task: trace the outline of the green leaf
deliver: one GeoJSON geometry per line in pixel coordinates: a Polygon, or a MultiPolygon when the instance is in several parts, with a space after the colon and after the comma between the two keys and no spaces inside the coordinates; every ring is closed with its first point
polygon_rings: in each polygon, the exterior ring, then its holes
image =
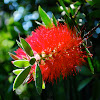
{"type": "Polygon", "coordinates": [[[95,4],[98,3],[100,3],[100,0],[92,0],[95,4]]]}
{"type": "Polygon", "coordinates": [[[74,11],[74,10],[70,7],[68,8],[70,8],[70,12],[73,17],[75,12],[74,11]]]}
{"type": "Polygon", "coordinates": [[[16,41],[19,47],[23,49],[22,45],[17,39],[16,41]]]}
{"type": "Polygon", "coordinates": [[[28,60],[16,60],[11,62],[17,67],[23,68],[24,67],[28,67],[30,65],[28,60]]]}
{"type": "Polygon", "coordinates": [[[25,69],[15,69],[17,70],[13,70],[13,72],[16,76],[17,75],[25,69]]]}
{"type": "Polygon", "coordinates": [[[43,24],[37,21],[34,22],[39,25],[43,25],[43,24]]]}
{"type": "Polygon", "coordinates": [[[35,84],[38,94],[41,94],[42,90],[42,76],[40,68],[38,64],[37,63],[36,70],[35,74],[36,72],[35,77],[35,84]]]}
{"type": "Polygon", "coordinates": [[[52,19],[53,17],[53,22],[57,28],[57,22],[55,16],[53,14],[52,19]]]}
{"type": "Polygon", "coordinates": [[[72,0],[64,0],[66,3],[71,4],[72,2],[72,0]]]}
{"type": "Polygon", "coordinates": [[[28,74],[28,75],[24,81],[23,81],[22,85],[25,85],[27,83],[30,78],[31,74],[28,74]]]}
{"type": "Polygon", "coordinates": [[[30,65],[29,67],[28,67],[25,69],[19,74],[18,75],[15,79],[14,82],[13,86],[13,90],[14,90],[20,86],[26,78],[28,75],[30,71],[31,67],[30,65]]]}
{"type": "Polygon", "coordinates": [[[35,63],[36,59],[34,58],[33,58],[28,62],[32,65],[35,63]]]}
{"type": "Polygon", "coordinates": [[[91,78],[88,78],[84,80],[81,82],[80,83],[78,87],[78,91],[82,90],[93,78],[94,77],[89,77],[91,78]]]}
{"type": "Polygon", "coordinates": [[[78,1],[77,0],[74,4],[75,7],[79,7],[81,4],[82,3],[78,1]]]}
{"type": "Polygon", "coordinates": [[[30,45],[22,38],[19,40],[21,40],[22,46],[25,51],[28,55],[32,57],[33,55],[34,57],[33,51],[30,45]]]}
{"type": "Polygon", "coordinates": [[[35,82],[35,72],[33,72],[32,75],[34,79],[35,82]]]}
{"type": "Polygon", "coordinates": [[[23,28],[22,24],[19,23],[21,22],[14,22],[12,25],[16,27],[20,32],[17,32],[23,34],[24,33],[25,35],[25,30],[23,28]]]}
{"type": "Polygon", "coordinates": [[[52,21],[51,20],[44,10],[39,6],[38,10],[41,18],[44,23],[46,26],[47,27],[51,28],[53,25],[52,21]]]}
{"type": "Polygon", "coordinates": [[[94,75],[94,68],[91,61],[90,57],[87,57],[90,68],[91,71],[94,75]]]}
{"type": "Polygon", "coordinates": [[[76,67],[77,71],[79,71],[80,74],[86,76],[92,76],[92,73],[91,72],[87,67],[83,66],[81,67],[76,67]]]}
{"type": "MultiPolygon", "coordinates": [[[[93,75],[94,73],[94,68],[91,61],[90,57],[87,55],[88,57],[87,58],[91,72],[92,72],[93,75]]],[[[83,42],[83,47],[84,45],[86,51],[90,56],[90,53],[88,49],[87,49],[85,44],[83,42]]]]}
{"type": "Polygon", "coordinates": [[[98,59],[94,58],[93,63],[94,69],[96,73],[100,73],[100,61],[98,59]]]}
{"type": "Polygon", "coordinates": [[[94,2],[92,0],[90,1],[91,0],[86,0],[87,4],[88,2],[92,7],[94,4],[94,2]]]}
{"type": "Polygon", "coordinates": [[[76,23],[72,17],[70,17],[70,13],[68,12],[64,3],[63,4],[63,0],[59,0],[60,5],[61,5],[66,13],[66,16],[65,21],[67,24],[69,28],[73,28],[76,24],[76,23]]]}
{"type": "Polygon", "coordinates": [[[15,55],[9,52],[9,54],[11,57],[11,58],[15,60],[19,60],[19,58],[15,55]]]}
{"type": "Polygon", "coordinates": [[[43,80],[42,85],[42,89],[45,89],[45,82],[43,80]]]}
{"type": "Polygon", "coordinates": [[[59,0],[60,5],[61,5],[66,13],[67,17],[69,17],[70,16],[67,10],[65,5],[62,0],[59,0]]]}

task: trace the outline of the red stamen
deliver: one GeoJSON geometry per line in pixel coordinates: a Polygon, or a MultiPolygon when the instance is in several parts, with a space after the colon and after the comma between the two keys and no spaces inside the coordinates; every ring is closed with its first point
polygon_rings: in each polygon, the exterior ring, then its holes
{"type": "Polygon", "coordinates": [[[32,78],[28,80],[27,84],[29,84],[33,79],[34,81],[33,77],[32,78]]]}

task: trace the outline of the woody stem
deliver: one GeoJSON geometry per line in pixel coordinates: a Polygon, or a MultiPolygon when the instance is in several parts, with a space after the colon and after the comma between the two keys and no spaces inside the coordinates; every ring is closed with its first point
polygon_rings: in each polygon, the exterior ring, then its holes
{"type": "Polygon", "coordinates": [[[99,26],[100,28],[100,24],[97,25],[97,26],[93,28],[85,35],[84,34],[84,38],[85,38],[91,34],[89,33],[91,33],[97,29],[99,26]]]}

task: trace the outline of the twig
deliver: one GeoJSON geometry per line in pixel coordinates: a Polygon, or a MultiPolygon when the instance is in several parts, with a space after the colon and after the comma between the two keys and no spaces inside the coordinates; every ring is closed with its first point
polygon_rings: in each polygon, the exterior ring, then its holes
{"type": "Polygon", "coordinates": [[[76,16],[81,7],[81,4],[77,9],[77,11],[76,11],[74,16],[72,17],[75,18],[76,18],[76,16]]]}
{"type": "Polygon", "coordinates": [[[100,28],[100,24],[97,25],[97,26],[93,28],[85,35],[84,36],[83,38],[86,38],[89,34],[90,36],[90,32],[91,33],[97,29],[99,26],[100,28]]]}

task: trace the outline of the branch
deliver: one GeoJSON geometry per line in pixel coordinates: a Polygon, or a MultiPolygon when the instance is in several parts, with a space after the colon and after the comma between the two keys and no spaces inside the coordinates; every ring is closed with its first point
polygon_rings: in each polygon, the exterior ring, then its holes
{"type": "Polygon", "coordinates": [[[81,7],[80,5],[77,9],[77,11],[76,11],[74,16],[72,17],[75,18],[76,18],[76,16],[81,7]]]}
{"type": "Polygon", "coordinates": [[[90,36],[90,32],[91,33],[97,29],[99,26],[100,28],[100,24],[97,25],[97,26],[93,28],[85,35],[84,36],[85,39],[89,34],[90,36]]]}

